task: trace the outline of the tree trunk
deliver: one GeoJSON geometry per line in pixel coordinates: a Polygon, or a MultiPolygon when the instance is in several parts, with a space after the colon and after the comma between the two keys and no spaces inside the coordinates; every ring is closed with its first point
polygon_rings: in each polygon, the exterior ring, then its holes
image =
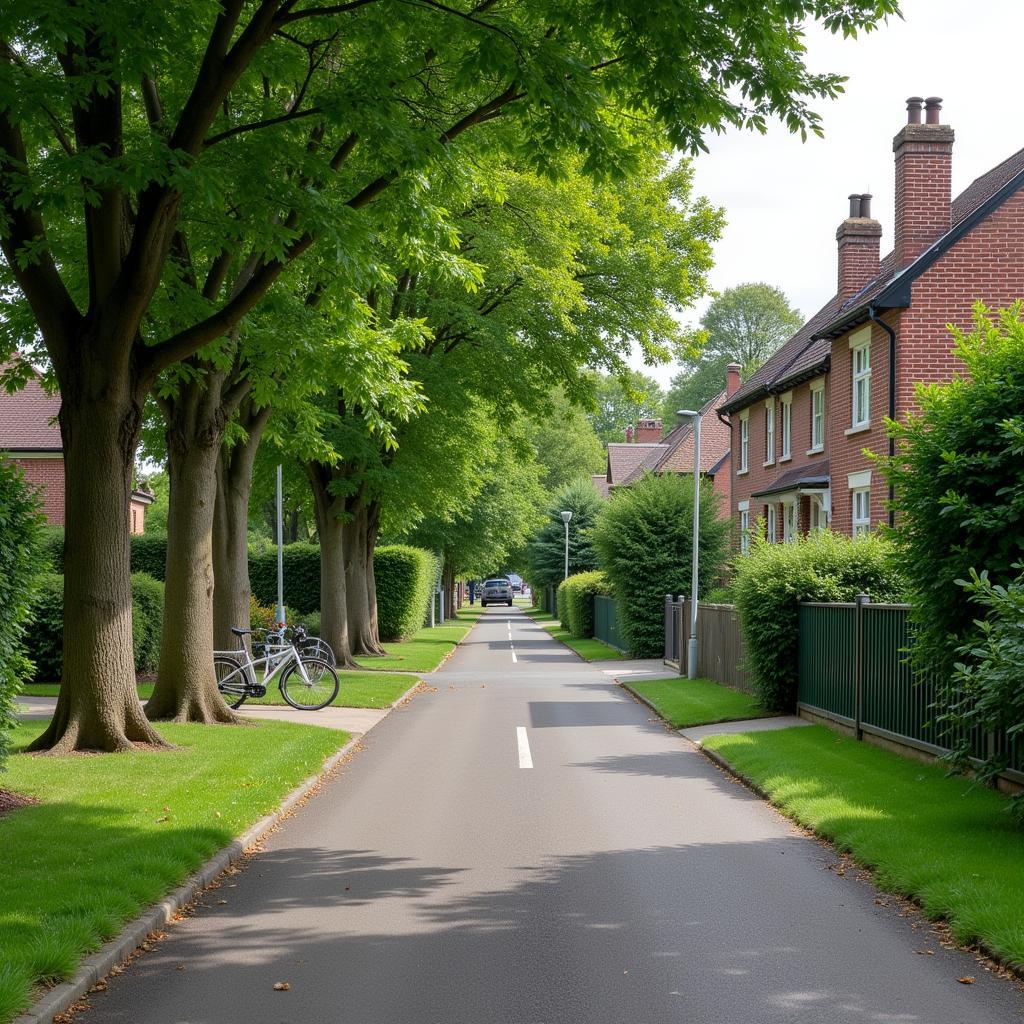
{"type": "Polygon", "coordinates": [[[446,617],[454,617],[457,610],[455,606],[455,578],[454,569],[448,567],[447,560],[442,575],[442,588],[445,595],[445,607],[446,617]]]}
{"type": "Polygon", "coordinates": [[[61,375],[62,403],[59,417],[64,453],[66,534],[65,547],[63,666],[60,692],[52,722],[29,748],[61,754],[77,750],[129,751],[136,742],[166,746],[148,722],[138,698],[133,655],[129,531],[129,506],[134,458],[145,393],[112,387],[111,380],[118,380],[116,367],[100,366],[82,358],[71,373],[61,375]]]}
{"type": "Polygon", "coordinates": [[[312,486],[320,544],[321,590],[321,637],[334,651],[338,669],[358,668],[353,660],[349,638],[344,551],[344,524],[340,517],[344,512],[344,501],[330,494],[327,489],[332,473],[331,468],[318,463],[307,463],[305,467],[312,486]]]}
{"type": "Polygon", "coordinates": [[[207,377],[181,383],[178,397],[161,402],[167,424],[169,493],[167,558],[164,613],[158,679],[145,711],[149,718],[210,724],[238,722],[217,689],[213,665],[213,599],[214,583],[212,541],[218,456],[229,416],[221,397],[224,376],[211,373],[207,377]]]}
{"type": "Polygon", "coordinates": [[[369,546],[369,509],[358,493],[348,504],[350,520],[345,524],[345,553],[347,606],[350,644],[355,655],[380,656],[385,653],[379,642],[371,617],[369,595],[372,576],[368,571],[368,560],[373,558],[369,546]]]}
{"type": "MultiPolygon", "coordinates": [[[[217,650],[237,649],[240,640],[231,633],[231,627],[250,628],[250,580],[248,570],[248,514],[253,464],[270,412],[269,406],[254,411],[248,403],[244,403],[238,420],[247,433],[245,439],[228,448],[222,444],[218,453],[213,531],[214,596],[213,601],[214,645],[217,650]]],[[[244,645],[249,648],[247,637],[244,645]]]]}
{"type": "Polygon", "coordinates": [[[377,644],[383,649],[380,638],[378,608],[374,566],[374,555],[379,531],[381,507],[379,501],[372,501],[367,509],[366,549],[367,553],[366,568],[366,590],[369,613],[369,626],[371,635],[377,644]]]}

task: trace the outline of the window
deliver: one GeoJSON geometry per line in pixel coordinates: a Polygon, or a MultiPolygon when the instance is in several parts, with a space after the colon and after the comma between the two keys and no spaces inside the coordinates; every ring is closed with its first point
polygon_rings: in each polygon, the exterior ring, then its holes
{"type": "Polygon", "coordinates": [[[775,421],[774,398],[765,402],[765,465],[770,464],[774,462],[775,440],[775,421]]]}
{"type": "Polygon", "coordinates": [[[780,402],[781,438],[781,460],[791,459],[792,451],[792,393],[790,392],[781,397],[780,402]]]}
{"type": "Polygon", "coordinates": [[[809,512],[810,521],[809,524],[809,531],[812,532],[825,529],[827,525],[827,517],[822,499],[812,497],[810,501],[809,512]]]}
{"type": "Polygon", "coordinates": [[[796,539],[797,531],[797,503],[793,501],[783,503],[783,538],[784,542],[789,543],[796,539]]]}
{"type": "Polygon", "coordinates": [[[739,504],[740,547],[741,554],[745,555],[749,553],[750,543],[750,522],[749,503],[745,501],[739,504]]]}
{"type": "Polygon", "coordinates": [[[773,503],[766,506],[766,538],[768,542],[774,543],[776,539],[776,507],[773,503]]]}
{"type": "Polygon", "coordinates": [[[745,474],[748,470],[749,440],[749,418],[747,412],[742,412],[740,419],[740,464],[738,472],[745,474]]]}
{"type": "Polygon", "coordinates": [[[851,338],[852,356],[852,419],[851,428],[855,429],[867,426],[870,421],[870,396],[871,376],[870,353],[870,330],[866,332],[858,332],[854,339],[859,339],[855,345],[851,338]]]}
{"type": "Polygon", "coordinates": [[[852,491],[852,531],[854,537],[865,536],[869,534],[871,525],[870,516],[870,488],[864,487],[852,491]]]}
{"type": "Polygon", "coordinates": [[[811,448],[808,454],[824,450],[825,420],[824,382],[822,381],[816,386],[812,385],[811,392],[811,448]]]}

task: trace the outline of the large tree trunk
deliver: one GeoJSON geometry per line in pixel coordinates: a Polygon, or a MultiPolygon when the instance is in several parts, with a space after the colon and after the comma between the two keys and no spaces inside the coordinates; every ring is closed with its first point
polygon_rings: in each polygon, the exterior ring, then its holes
{"type": "Polygon", "coordinates": [[[115,751],[132,749],[135,743],[165,745],[148,722],[138,699],[133,655],[129,533],[129,501],[144,391],[134,394],[110,385],[117,377],[116,367],[98,366],[83,358],[62,383],[62,404],[59,416],[64,452],[66,518],[63,665],[60,693],[52,722],[30,748],[61,753],[88,749],[115,751]]]}
{"type": "Polygon", "coordinates": [[[367,514],[366,547],[367,554],[366,569],[366,590],[369,613],[369,626],[373,639],[381,646],[377,597],[374,568],[374,555],[379,531],[381,507],[379,501],[373,501],[368,505],[367,514]]]}
{"type": "Polygon", "coordinates": [[[454,569],[449,567],[447,560],[442,575],[442,588],[445,595],[445,612],[447,617],[454,617],[457,610],[455,598],[455,576],[454,569]]]}
{"type": "Polygon", "coordinates": [[[350,644],[354,655],[379,656],[385,653],[379,642],[370,608],[369,591],[372,581],[372,572],[367,565],[372,559],[369,541],[369,508],[358,494],[348,503],[350,520],[345,524],[345,553],[347,606],[350,644]]]}
{"type": "Polygon", "coordinates": [[[321,589],[321,637],[334,651],[338,668],[356,668],[349,640],[344,550],[345,528],[341,517],[344,513],[344,500],[330,494],[327,489],[332,477],[331,468],[319,463],[307,463],[305,467],[312,487],[320,545],[321,589]]]}
{"type": "Polygon", "coordinates": [[[231,650],[238,648],[239,640],[231,632],[231,627],[250,628],[250,580],[248,570],[248,513],[254,461],[270,411],[268,406],[255,411],[247,401],[240,410],[239,423],[246,431],[246,438],[229,448],[222,444],[218,456],[213,532],[214,597],[213,602],[214,643],[217,650],[231,650]]]}
{"type": "Polygon", "coordinates": [[[230,410],[225,409],[221,394],[224,376],[211,373],[208,377],[181,384],[177,398],[161,402],[167,423],[169,489],[167,564],[165,579],[165,600],[158,680],[145,710],[148,718],[212,724],[238,722],[217,689],[213,665],[213,598],[214,582],[212,545],[217,461],[230,410]]]}

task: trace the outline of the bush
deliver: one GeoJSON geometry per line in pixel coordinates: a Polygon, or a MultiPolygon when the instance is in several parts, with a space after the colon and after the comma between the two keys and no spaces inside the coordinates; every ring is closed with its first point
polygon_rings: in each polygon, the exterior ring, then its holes
{"type": "Polygon", "coordinates": [[[553,496],[546,512],[546,520],[527,545],[527,575],[533,589],[542,591],[547,585],[558,587],[565,577],[565,526],[560,514],[565,509],[573,512],[569,530],[569,575],[597,569],[597,556],[592,545],[592,531],[603,503],[596,489],[588,479],[565,486],[553,496]]]}
{"type": "MultiPolygon", "coordinates": [[[[647,476],[632,487],[614,492],[600,514],[592,535],[600,563],[610,582],[617,605],[623,637],[631,652],[640,657],[659,657],[664,651],[664,594],[690,590],[692,561],[693,483],[692,476],[647,476]]],[[[700,488],[699,593],[704,594],[716,583],[726,558],[730,525],[720,514],[719,500],[706,480],[700,488]]]]}
{"type": "Polygon", "coordinates": [[[13,722],[14,702],[19,682],[31,670],[23,651],[23,634],[41,571],[45,564],[42,547],[43,522],[36,497],[26,485],[20,470],[12,464],[0,459],[0,610],[0,757],[1,770],[8,752],[7,730],[13,722]]]}
{"type": "Polygon", "coordinates": [[[165,534],[154,534],[132,535],[130,539],[130,547],[131,569],[132,573],[144,573],[154,579],[163,582],[166,576],[167,538],[165,534]]]}
{"type": "Polygon", "coordinates": [[[749,556],[738,558],[733,588],[747,655],[748,668],[753,674],[762,706],[773,711],[791,711],[795,707],[797,691],[798,637],[799,605],[800,601],[848,602],[864,591],[875,601],[897,601],[903,597],[903,582],[893,562],[891,546],[878,536],[861,537],[855,540],[827,531],[819,531],[785,544],[767,542],[762,536],[753,538],[749,556]]]}
{"type": "Polygon", "coordinates": [[[608,580],[603,572],[593,571],[572,576],[561,584],[558,591],[560,605],[564,598],[566,618],[561,621],[573,637],[580,638],[592,637],[594,630],[594,596],[599,595],[611,595],[611,588],[608,580]]]}
{"type": "Polygon", "coordinates": [[[897,443],[897,457],[880,461],[895,490],[896,525],[893,531],[897,560],[908,582],[915,633],[914,656],[919,668],[948,680],[958,648],[972,634],[975,611],[955,582],[969,577],[971,570],[986,570],[995,584],[1007,584],[1017,575],[1013,566],[1024,557],[1024,327],[1019,304],[991,319],[979,305],[971,334],[954,331],[954,351],[966,367],[966,375],[941,384],[918,387],[916,399],[920,412],[889,428],[897,443]]]}
{"type": "Polygon", "coordinates": [[[46,571],[61,574],[64,570],[64,527],[48,525],[43,529],[42,544],[46,571]]]}
{"type": "Polygon", "coordinates": [[[567,593],[564,589],[564,582],[558,586],[555,592],[556,616],[563,628],[569,629],[568,597],[567,593]]]}
{"type": "Polygon", "coordinates": [[[436,556],[425,549],[402,545],[377,547],[374,556],[374,571],[377,594],[379,633],[382,641],[397,641],[407,638],[422,627],[428,615],[438,568],[436,556]]]}
{"type": "MultiPolygon", "coordinates": [[[[320,609],[320,549],[318,545],[306,543],[285,544],[282,551],[285,607],[303,615],[320,609]]],[[[249,571],[251,592],[259,598],[260,603],[274,609],[277,603],[277,556],[276,547],[259,553],[249,550],[249,571]]]]}
{"type": "MultiPolygon", "coordinates": [[[[34,665],[33,682],[50,682],[60,680],[62,669],[63,622],[63,575],[48,573],[42,577],[32,608],[32,627],[26,638],[26,648],[34,665]]],[[[135,669],[141,673],[154,673],[158,667],[164,602],[164,584],[146,574],[134,573],[131,578],[132,594],[132,626],[135,669]]]]}

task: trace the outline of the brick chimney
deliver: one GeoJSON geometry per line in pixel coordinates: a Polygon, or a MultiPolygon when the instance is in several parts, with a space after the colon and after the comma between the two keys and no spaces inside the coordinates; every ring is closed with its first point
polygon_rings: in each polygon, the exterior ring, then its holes
{"type": "Polygon", "coordinates": [[[635,435],[637,443],[655,443],[661,441],[663,424],[662,419],[642,419],[637,421],[636,435],[635,435]]]}
{"type": "Polygon", "coordinates": [[[880,259],[880,240],[882,232],[881,225],[871,217],[871,194],[851,194],[849,198],[850,206],[848,217],[841,223],[836,233],[838,249],[838,268],[837,293],[841,304],[858,292],[878,274],[880,259]]]}
{"type": "Polygon", "coordinates": [[[625,443],[633,443],[634,439],[634,429],[632,425],[627,425],[625,429],[625,443]]]}
{"type": "Polygon", "coordinates": [[[896,269],[903,269],[950,229],[952,149],[955,135],[951,127],[940,123],[942,100],[937,97],[907,99],[908,123],[894,138],[896,192],[895,197],[895,227],[894,248],[896,269]],[[922,103],[926,111],[925,123],[921,123],[922,103]]]}
{"type": "Polygon", "coordinates": [[[726,369],[726,394],[727,398],[731,397],[739,389],[741,382],[741,366],[737,363],[730,363],[726,369]]]}

